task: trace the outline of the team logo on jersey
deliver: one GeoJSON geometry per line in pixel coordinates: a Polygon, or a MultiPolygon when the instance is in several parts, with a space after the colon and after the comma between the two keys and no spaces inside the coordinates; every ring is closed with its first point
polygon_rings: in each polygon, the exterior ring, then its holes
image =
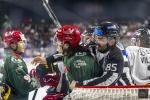
{"type": "Polygon", "coordinates": [[[68,29],[66,32],[65,30],[65,34],[72,34],[74,30],[75,29],[70,29],[72,28],[68,29]]]}
{"type": "Polygon", "coordinates": [[[76,55],[74,56],[84,56],[88,54],[85,52],[78,52],[74,54],[76,55]]]}
{"type": "Polygon", "coordinates": [[[87,65],[85,61],[80,60],[76,60],[73,64],[74,64],[75,68],[80,68],[82,66],[86,66],[87,65]]]}

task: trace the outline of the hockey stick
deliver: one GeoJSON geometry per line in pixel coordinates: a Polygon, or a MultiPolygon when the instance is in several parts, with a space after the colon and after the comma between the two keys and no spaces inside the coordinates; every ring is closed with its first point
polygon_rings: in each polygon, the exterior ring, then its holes
{"type": "Polygon", "coordinates": [[[35,99],[38,89],[37,88],[34,92],[34,94],[32,98],[32,100],[36,100],[35,99]]]}
{"type": "MultiPolygon", "coordinates": [[[[59,28],[61,27],[61,25],[53,11],[50,6],[46,0],[41,0],[43,1],[43,5],[45,8],[48,14],[56,26],[59,28]]],[[[66,81],[67,79],[68,84],[70,84],[69,80],[65,72],[66,81]]],[[[69,98],[67,99],[71,100],[70,94],[68,89],[67,93],[68,91],[69,98]]]]}
{"type": "Polygon", "coordinates": [[[52,20],[55,25],[59,28],[61,27],[61,25],[53,11],[50,6],[46,0],[41,0],[43,1],[43,5],[45,8],[48,14],[52,20]]]}

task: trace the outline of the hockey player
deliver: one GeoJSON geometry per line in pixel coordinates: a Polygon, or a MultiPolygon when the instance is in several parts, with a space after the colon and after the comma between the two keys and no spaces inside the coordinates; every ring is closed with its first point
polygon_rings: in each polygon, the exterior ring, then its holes
{"type": "MultiPolygon", "coordinates": [[[[66,80],[66,76],[65,76],[63,60],[62,47],[61,47],[62,45],[60,41],[59,42],[57,38],[55,38],[56,49],[57,49],[56,53],[53,54],[47,57],[47,58],[40,56],[35,57],[33,61],[31,62],[34,64],[40,63],[41,64],[36,67],[36,75],[38,75],[40,82],[40,83],[42,86],[46,86],[46,85],[50,86],[46,91],[45,89],[45,93],[47,90],[47,94],[44,98],[44,100],[47,98],[53,98],[53,100],[57,100],[58,98],[60,99],[67,94],[68,89],[68,85],[66,80]]],[[[34,73],[35,72],[30,71],[33,73],[31,73],[32,75],[30,76],[35,76],[34,73]]]]}
{"type": "MultiPolygon", "coordinates": [[[[95,56],[96,62],[98,57],[100,61],[104,56],[104,54],[97,51],[96,46],[95,40],[94,38],[95,36],[94,31],[95,27],[99,27],[98,26],[94,26],[90,28],[88,28],[84,33],[83,31],[82,38],[82,45],[88,48],[89,48],[89,51],[90,49],[92,56],[93,54],[94,58],[95,56]]],[[[128,63],[127,55],[125,50],[123,46],[120,42],[117,42],[116,46],[121,50],[123,55],[124,61],[124,65],[122,77],[119,79],[118,84],[119,85],[124,85],[122,86],[130,85],[134,85],[132,80],[131,78],[130,71],[128,63]]]]}
{"type": "Polygon", "coordinates": [[[82,40],[80,44],[81,45],[88,49],[90,49],[88,50],[92,53],[91,54],[95,59],[96,60],[97,60],[96,55],[96,45],[94,39],[94,35],[93,37],[94,33],[93,35],[94,29],[95,26],[92,27],[88,27],[81,35],[81,40],[82,40]]]}
{"type": "MultiPolygon", "coordinates": [[[[67,65],[66,70],[68,70],[67,74],[67,78],[69,85],[70,83],[70,87],[72,90],[72,85],[74,85],[78,82],[82,80],[91,78],[95,76],[97,71],[98,74],[99,69],[101,72],[100,68],[95,69],[97,67],[95,62],[93,58],[87,50],[88,49],[85,49],[80,46],[79,47],[80,37],[80,33],[76,26],[72,25],[66,25],[57,30],[56,34],[56,38],[58,46],[57,45],[58,53],[61,54],[62,52],[65,57],[63,58],[64,60],[65,65],[67,65]],[[69,48],[65,48],[68,44],[69,48]]],[[[47,65],[51,69],[52,69],[54,65],[55,67],[54,69],[55,71],[58,66],[58,68],[63,75],[64,76],[63,71],[65,67],[60,64],[62,60],[62,56],[58,57],[56,56],[59,54],[55,54],[51,56],[45,59],[45,58],[40,57],[36,57],[33,61],[33,63],[41,63],[47,65]]],[[[63,76],[62,83],[60,84],[64,84],[66,79],[63,76]]],[[[62,90],[67,89],[67,86],[62,85],[62,90]]],[[[45,97],[52,97],[52,95],[48,95],[45,97]]],[[[46,67],[47,66],[43,67],[46,68],[46,67]]]]}
{"type": "Polygon", "coordinates": [[[88,27],[81,35],[81,43],[80,44],[84,46],[88,46],[90,44],[94,43],[93,33],[94,31],[94,27],[88,27]]]}
{"type": "Polygon", "coordinates": [[[133,36],[132,40],[131,40],[135,46],[130,46],[126,48],[127,54],[128,59],[131,70],[131,75],[135,84],[138,85],[145,85],[150,83],[150,30],[145,28],[141,28],[137,30],[133,36]]]}
{"type": "Polygon", "coordinates": [[[21,55],[24,53],[25,47],[25,38],[23,33],[22,35],[22,32],[16,30],[12,30],[4,33],[3,40],[5,44],[6,48],[6,54],[4,60],[4,71],[5,69],[4,78],[4,83],[5,83],[10,86],[11,90],[11,94],[10,95],[9,100],[27,100],[28,98],[28,93],[33,90],[37,88],[40,85],[36,84],[39,83],[34,79],[30,78],[30,76],[28,74],[28,70],[26,65],[21,55]]]}
{"type": "Polygon", "coordinates": [[[113,23],[109,22],[102,22],[101,24],[94,29],[94,34],[96,35],[95,37],[95,41],[98,46],[97,47],[98,51],[96,55],[97,55],[98,63],[99,61],[99,66],[103,66],[102,67],[104,71],[103,75],[101,77],[97,77],[89,80],[83,81],[83,83],[79,83],[83,85],[88,85],[105,86],[118,85],[119,80],[123,72],[124,63],[123,56],[121,51],[116,45],[116,44],[118,41],[119,33],[119,29],[117,25],[113,23]]]}
{"type": "Polygon", "coordinates": [[[98,68],[97,64],[93,58],[88,50],[83,48],[84,47],[79,46],[80,38],[81,40],[80,33],[80,32],[75,25],[66,25],[57,30],[56,35],[57,39],[62,42],[62,45],[64,57],[64,63],[66,67],[67,71],[67,77],[69,81],[71,90],[76,84],[88,79],[90,79],[97,76],[98,74],[96,73],[99,73],[99,77],[101,75],[102,71],[102,69],[100,68],[98,68]]]}

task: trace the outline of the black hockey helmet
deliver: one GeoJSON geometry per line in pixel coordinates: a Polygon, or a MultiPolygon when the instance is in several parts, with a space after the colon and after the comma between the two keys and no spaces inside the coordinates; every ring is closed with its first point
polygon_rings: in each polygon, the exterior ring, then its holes
{"type": "Polygon", "coordinates": [[[148,47],[146,46],[150,47],[150,30],[144,27],[140,28],[134,33],[134,34],[132,39],[136,39],[136,43],[138,39],[139,41],[140,39],[140,46],[144,47],[148,47]]]}
{"type": "Polygon", "coordinates": [[[105,22],[100,23],[100,25],[98,25],[98,26],[94,28],[94,34],[98,36],[102,36],[111,37],[119,37],[119,26],[116,24],[112,22],[105,21],[105,22]]]}
{"type": "Polygon", "coordinates": [[[89,27],[81,34],[84,36],[90,35],[89,36],[93,35],[94,29],[96,27],[89,27]]]}

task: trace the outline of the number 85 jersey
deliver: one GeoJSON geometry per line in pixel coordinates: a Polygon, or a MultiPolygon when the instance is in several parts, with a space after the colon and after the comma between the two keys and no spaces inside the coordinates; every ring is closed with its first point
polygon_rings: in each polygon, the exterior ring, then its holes
{"type": "Polygon", "coordinates": [[[112,49],[105,54],[104,55],[102,58],[103,59],[100,59],[102,54],[99,54],[99,58],[97,53],[97,58],[99,63],[99,67],[102,67],[104,71],[103,75],[101,77],[93,78],[95,79],[85,80],[83,83],[83,85],[89,85],[93,86],[91,85],[102,86],[106,86],[119,85],[117,84],[119,80],[120,79],[123,72],[124,65],[124,61],[123,56],[121,51],[118,47],[114,46],[116,47],[110,48],[112,49]]]}
{"type": "Polygon", "coordinates": [[[150,48],[139,47],[135,46],[130,46],[126,48],[127,53],[128,57],[128,59],[131,71],[131,75],[133,80],[135,84],[140,85],[144,85],[150,83],[150,48]]]}

